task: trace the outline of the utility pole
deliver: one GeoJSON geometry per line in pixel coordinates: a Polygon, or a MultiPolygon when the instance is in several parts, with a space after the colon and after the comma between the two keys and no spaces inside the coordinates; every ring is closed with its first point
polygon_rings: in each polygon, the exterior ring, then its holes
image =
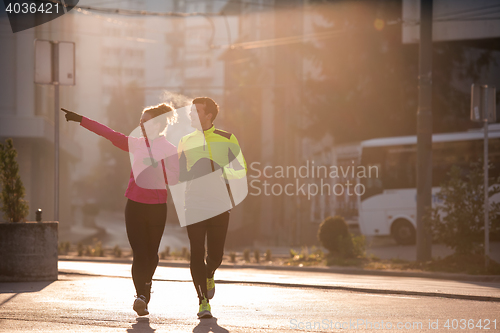
{"type": "Polygon", "coordinates": [[[417,116],[417,261],[427,261],[431,260],[432,248],[432,241],[431,236],[425,225],[424,217],[427,209],[431,207],[432,203],[432,20],[433,0],[420,0],[420,37],[419,60],[419,106],[417,116]]]}

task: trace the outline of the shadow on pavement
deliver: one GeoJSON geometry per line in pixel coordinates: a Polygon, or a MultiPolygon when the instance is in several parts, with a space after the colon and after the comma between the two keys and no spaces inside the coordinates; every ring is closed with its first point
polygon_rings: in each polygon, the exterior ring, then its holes
{"type": "Polygon", "coordinates": [[[57,281],[37,281],[35,282],[2,282],[2,287],[0,290],[0,294],[5,293],[19,293],[38,292],[42,290],[51,284],[57,281]]]}
{"type": "Polygon", "coordinates": [[[193,329],[193,333],[210,333],[208,332],[215,333],[229,333],[229,332],[226,328],[220,327],[217,323],[217,318],[213,317],[214,318],[205,319],[201,319],[199,324],[193,329]]]}
{"type": "Polygon", "coordinates": [[[2,287],[0,290],[0,294],[8,294],[13,293],[13,295],[4,300],[0,302],[0,307],[13,299],[20,294],[34,292],[38,292],[42,290],[55,281],[42,281],[38,282],[10,282],[2,283],[2,287]]]}
{"type": "Polygon", "coordinates": [[[146,317],[142,318],[136,318],[137,322],[131,326],[133,327],[127,330],[126,332],[131,333],[151,333],[156,331],[155,329],[151,328],[149,318],[146,317]]]}

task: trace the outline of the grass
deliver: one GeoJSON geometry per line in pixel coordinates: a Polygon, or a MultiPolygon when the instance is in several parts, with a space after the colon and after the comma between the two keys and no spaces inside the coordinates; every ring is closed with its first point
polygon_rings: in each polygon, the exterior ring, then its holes
{"type": "Polygon", "coordinates": [[[454,254],[444,258],[439,258],[426,262],[422,262],[410,261],[398,258],[394,258],[387,260],[383,260],[373,255],[362,255],[351,258],[344,258],[338,255],[325,254],[319,249],[312,248],[311,255],[308,248],[303,248],[301,253],[290,249],[290,259],[284,260],[284,265],[291,266],[329,266],[354,267],[363,269],[382,270],[388,270],[430,272],[457,273],[476,275],[500,275],[500,264],[490,259],[489,267],[487,271],[484,264],[484,256],[475,254],[465,255],[454,254]]]}
{"type": "Polygon", "coordinates": [[[386,260],[382,260],[376,257],[362,257],[347,259],[327,256],[326,263],[327,266],[346,266],[377,270],[389,270],[412,271],[431,272],[458,273],[474,275],[500,275],[500,264],[490,259],[488,271],[484,264],[484,256],[472,254],[470,255],[459,255],[455,254],[444,258],[439,258],[426,262],[409,261],[397,258],[386,260]]]}
{"type": "Polygon", "coordinates": [[[309,251],[309,247],[303,247],[300,253],[291,249],[290,252],[290,259],[285,261],[285,265],[290,266],[314,266],[323,265],[324,259],[325,259],[325,255],[323,251],[313,246],[309,251]]]}
{"type": "Polygon", "coordinates": [[[404,264],[404,267],[408,269],[413,269],[426,271],[454,273],[462,273],[474,275],[500,275],[500,264],[490,259],[488,269],[485,269],[484,256],[479,254],[468,254],[466,255],[454,254],[441,259],[434,259],[428,262],[411,262],[404,264]]]}

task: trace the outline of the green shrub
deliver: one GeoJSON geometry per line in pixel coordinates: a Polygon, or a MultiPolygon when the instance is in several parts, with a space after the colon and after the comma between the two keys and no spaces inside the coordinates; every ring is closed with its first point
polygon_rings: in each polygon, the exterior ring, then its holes
{"type": "Polygon", "coordinates": [[[85,255],[85,256],[96,257],[103,257],[104,255],[104,250],[102,246],[102,242],[95,239],[93,240],[93,245],[89,245],[85,246],[81,243],[79,243],[77,248],[79,257],[80,256],[85,255]]]}
{"type": "Polygon", "coordinates": [[[349,233],[347,224],[342,216],[335,216],[333,217],[328,217],[320,224],[318,232],[318,238],[322,246],[328,250],[332,255],[336,255],[347,258],[355,256],[354,246],[351,234],[349,233]]]}
{"type": "Polygon", "coordinates": [[[119,258],[123,257],[122,256],[122,251],[119,245],[115,245],[115,247],[113,249],[113,253],[114,257],[119,258]]]}
{"type": "Polygon", "coordinates": [[[59,242],[58,247],[58,254],[64,254],[64,255],[68,254],[69,251],[71,246],[70,242],[59,242]]]}
{"type": "Polygon", "coordinates": [[[250,251],[249,249],[245,249],[243,252],[243,257],[244,261],[248,263],[249,261],[250,263],[250,251]]]}
{"type": "Polygon", "coordinates": [[[254,258],[256,261],[256,263],[260,263],[260,253],[258,249],[254,251],[254,258]]]}
{"type": "Polygon", "coordinates": [[[265,255],[265,260],[269,262],[270,261],[272,261],[272,253],[270,249],[267,249],[265,255]]]}
{"type": "Polygon", "coordinates": [[[0,194],[2,207],[1,208],[6,219],[11,222],[19,222],[24,220],[29,213],[29,208],[28,203],[24,200],[25,190],[19,175],[19,166],[16,160],[17,152],[13,146],[13,140],[8,138],[5,145],[0,143],[0,186],[2,187],[2,191],[0,194]]]}
{"type": "MultiPolygon", "coordinates": [[[[438,203],[434,208],[430,210],[425,219],[431,228],[435,240],[443,243],[458,254],[467,254],[484,253],[482,246],[484,239],[484,174],[482,166],[476,163],[471,165],[469,170],[465,171],[456,166],[452,166],[449,176],[449,180],[441,184],[441,190],[436,195],[438,203]]],[[[490,233],[500,232],[500,203],[490,201],[489,213],[490,233]]],[[[490,185],[497,185],[491,187],[488,194],[490,198],[500,192],[500,178],[490,181],[490,185]]]]}
{"type": "Polygon", "coordinates": [[[183,247],[182,249],[181,258],[186,260],[190,260],[190,253],[186,247],[183,247]]]}
{"type": "Polygon", "coordinates": [[[231,252],[229,255],[230,257],[230,261],[231,263],[235,263],[236,261],[236,254],[235,252],[231,252]]]}
{"type": "Polygon", "coordinates": [[[302,247],[300,254],[292,249],[290,250],[291,258],[286,261],[289,265],[309,266],[318,265],[323,262],[325,257],[323,251],[314,247],[312,247],[310,251],[307,247],[302,247]]]}
{"type": "Polygon", "coordinates": [[[354,236],[351,233],[351,236],[353,244],[353,255],[357,257],[366,257],[366,239],[364,235],[354,236]]]}
{"type": "Polygon", "coordinates": [[[84,244],[83,246],[82,242],[80,242],[77,244],[77,248],[78,256],[83,256],[85,249],[84,244]]]}
{"type": "Polygon", "coordinates": [[[105,256],[104,255],[104,250],[102,246],[102,242],[100,241],[94,243],[94,246],[92,250],[92,256],[101,257],[105,256]]]}
{"type": "Polygon", "coordinates": [[[170,256],[170,246],[166,246],[164,250],[165,251],[163,251],[159,253],[160,259],[165,259],[170,256]]]}

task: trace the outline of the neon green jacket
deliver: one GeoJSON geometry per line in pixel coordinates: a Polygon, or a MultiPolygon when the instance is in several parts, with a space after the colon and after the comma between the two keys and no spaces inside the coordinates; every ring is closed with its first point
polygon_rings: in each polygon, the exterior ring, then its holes
{"type": "Polygon", "coordinates": [[[204,131],[197,130],[183,137],[180,141],[178,146],[178,150],[180,166],[180,181],[192,180],[203,176],[218,169],[222,168],[223,176],[226,180],[237,179],[241,179],[246,175],[247,167],[246,163],[235,135],[228,132],[217,129],[213,126],[209,129],[204,131]]]}

